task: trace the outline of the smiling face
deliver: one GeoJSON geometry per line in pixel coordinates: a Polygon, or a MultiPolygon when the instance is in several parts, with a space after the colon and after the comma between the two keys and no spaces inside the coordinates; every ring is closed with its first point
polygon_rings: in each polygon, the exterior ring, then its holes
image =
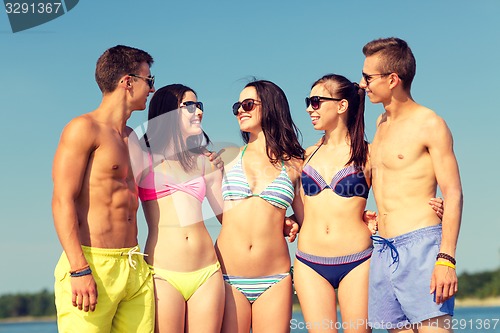
{"type": "Polygon", "coordinates": [[[364,77],[360,80],[360,87],[364,88],[368,97],[372,103],[383,103],[389,99],[390,101],[389,76],[384,73],[380,70],[381,66],[379,56],[373,55],[365,58],[363,69],[362,71],[371,77],[368,83],[364,77]]]}
{"type": "MultiPolygon", "coordinates": [[[[130,77],[129,82],[131,86],[132,104],[132,110],[145,110],[148,98],[150,93],[155,93],[155,87],[150,88],[149,84],[145,79],[138,77],[130,77]]],[[[141,65],[137,73],[132,73],[144,77],[151,77],[150,66],[145,62],[141,64],[141,65]]]]}
{"type": "Polygon", "coordinates": [[[187,107],[183,104],[186,102],[197,102],[197,98],[196,94],[192,91],[186,91],[183,97],[179,106],[179,120],[181,132],[184,138],[201,134],[202,132],[201,122],[203,117],[203,111],[198,108],[192,113],[190,111],[194,106],[187,107]]]}
{"type": "Polygon", "coordinates": [[[237,118],[240,128],[240,130],[244,132],[255,133],[262,130],[261,121],[262,117],[261,104],[259,97],[255,88],[251,86],[244,88],[242,92],[240,93],[239,102],[242,102],[247,99],[253,99],[255,102],[253,109],[249,111],[244,111],[241,105],[239,108],[237,118]]]}
{"type": "MultiPolygon", "coordinates": [[[[316,110],[313,109],[312,105],[309,105],[306,110],[311,117],[311,121],[313,125],[315,130],[327,130],[335,127],[338,122],[339,118],[339,101],[331,100],[321,100],[318,109],[316,110]]],[[[323,83],[321,83],[316,85],[312,88],[310,93],[310,97],[315,96],[325,97],[330,98],[336,98],[339,96],[333,96],[323,83]]]]}

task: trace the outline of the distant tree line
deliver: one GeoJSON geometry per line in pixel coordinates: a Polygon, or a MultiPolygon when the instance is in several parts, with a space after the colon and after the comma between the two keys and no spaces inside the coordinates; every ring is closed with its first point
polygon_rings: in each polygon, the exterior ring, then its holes
{"type": "Polygon", "coordinates": [[[37,317],[54,316],[56,312],[54,301],[54,293],[44,290],[38,293],[30,294],[25,293],[19,294],[9,294],[0,296],[0,319],[16,317],[27,317],[25,316],[37,317]]]}
{"type": "Polygon", "coordinates": [[[485,272],[470,274],[465,272],[458,277],[459,283],[459,290],[456,298],[476,298],[483,299],[489,297],[500,297],[500,268],[495,271],[485,272]]]}
{"type": "MultiPolygon", "coordinates": [[[[16,317],[24,317],[28,316],[33,317],[55,316],[56,312],[54,301],[54,293],[44,290],[38,293],[30,294],[25,293],[19,294],[9,294],[0,296],[0,319],[16,317]]],[[[458,277],[459,281],[459,291],[457,295],[457,299],[470,298],[477,298],[482,299],[488,297],[500,297],[500,269],[493,271],[470,274],[466,272],[462,274],[458,277]]],[[[294,303],[298,302],[295,294],[294,296],[294,303]]]]}

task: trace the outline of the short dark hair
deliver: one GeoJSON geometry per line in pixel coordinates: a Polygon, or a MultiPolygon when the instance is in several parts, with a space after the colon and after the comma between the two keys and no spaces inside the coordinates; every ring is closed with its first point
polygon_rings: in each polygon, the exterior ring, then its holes
{"type": "Polygon", "coordinates": [[[376,55],[380,57],[380,62],[381,66],[380,71],[383,73],[395,73],[399,76],[403,83],[403,88],[409,91],[414,77],[416,73],[416,60],[411,50],[406,41],[395,37],[388,38],[382,38],[374,40],[366,44],[363,48],[363,53],[366,57],[376,55]]]}
{"type": "MultiPolygon", "coordinates": [[[[275,163],[281,160],[289,160],[292,158],[304,159],[304,151],[299,142],[300,131],[294,123],[292,119],[288,101],[285,94],[282,89],[272,82],[264,80],[257,80],[249,83],[244,87],[254,87],[261,102],[262,117],[261,126],[265,136],[267,149],[267,154],[271,162],[275,163]]],[[[241,132],[244,142],[248,144],[250,136],[248,132],[241,132]]]]}
{"type": "Polygon", "coordinates": [[[147,63],[150,68],[154,61],[150,54],[140,49],[122,45],[117,45],[117,46],[107,49],[99,58],[96,65],[95,76],[96,81],[100,89],[104,93],[111,92],[115,90],[117,86],[119,78],[130,73],[136,73],[139,69],[142,63],[147,63]]]}

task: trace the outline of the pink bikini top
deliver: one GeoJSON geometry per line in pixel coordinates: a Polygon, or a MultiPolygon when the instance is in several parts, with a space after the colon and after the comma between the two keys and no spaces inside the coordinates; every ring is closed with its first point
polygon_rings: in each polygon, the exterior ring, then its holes
{"type": "Polygon", "coordinates": [[[165,172],[159,172],[154,170],[151,154],[148,154],[149,160],[149,168],[148,172],[138,185],[138,194],[141,201],[157,200],[157,199],[165,197],[179,191],[184,192],[196,198],[201,202],[203,201],[206,193],[206,185],[204,177],[205,159],[203,159],[203,174],[200,176],[182,183],[175,184],[168,180],[165,172]]]}

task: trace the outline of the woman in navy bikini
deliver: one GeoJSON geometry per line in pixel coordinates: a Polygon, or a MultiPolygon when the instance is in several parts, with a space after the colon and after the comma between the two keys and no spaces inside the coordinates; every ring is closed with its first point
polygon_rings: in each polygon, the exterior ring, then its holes
{"type": "MultiPolygon", "coordinates": [[[[283,235],[283,224],[287,207],[295,204],[294,199],[299,183],[300,171],[304,152],[297,138],[298,131],[292,120],[287,100],[283,91],[273,83],[268,81],[256,81],[247,84],[241,93],[239,101],[233,105],[233,112],[237,119],[245,144],[237,153],[238,157],[226,165],[222,183],[222,193],[224,201],[224,213],[221,231],[216,244],[216,250],[222,267],[223,277],[226,283],[226,301],[222,332],[235,333],[248,333],[252,327],[252,333],[269,332],[278,333],[290,331],[292,295],[292,282],[290,274],[290,258],[286,241],[283,235]]],[[[223,155],[232,153],[229,148],[223,155]]]]}
{"type": "MultiPolygon", "coordinates": [[[[309,332],[336,332],[341,326],[345,332],[370,332],[367,322],[369,261],[373,249],[371,235],[376,232],[375,213],[370,213],[364,218],[371,221],[368,229],[363,217],[371,182],[371,170],[369,156],[369,143],[365,140],[364,107],[365,92],[355,83],[340,75],[330,74],[322,77],[312,85],[310,95],[306,100],[307,111],[316,130],[324,131],[324,138],[317,144],[308,148],[301,174],[303,212],[298,208],[294,215],[301,225],[294,269],[294,283],[305,320],[309,325],[309,332]],[[337,323],[337,295],[341,314],[342,322],[337,323]]],[[[430,204],[439,216],[441,216],[442,201],[433,199],[430,204]]]]}
{"type": "Polygon", "coordinates": [[[369,146],[365,140],[364,125],[364,91],[341,75],[325,75],[313,84],[310,95],[305,101],[314,129],[324,131],[323,140],[318,144],[307,149],[305,162],[301,173],[304,210],[294,268],[294,281],[305,321],[317,324],[311,326],[310,332],[322,331],[336,331],[337,313],[337,299],[334,289],[338,289],[338,296],[345,332],[357,331],[362,332],[368,331],[366,325],[368,297],[368,280],[369,260],[372,250],[371,232],[363,220],[363,215],[370,187],[369,146]]]}

